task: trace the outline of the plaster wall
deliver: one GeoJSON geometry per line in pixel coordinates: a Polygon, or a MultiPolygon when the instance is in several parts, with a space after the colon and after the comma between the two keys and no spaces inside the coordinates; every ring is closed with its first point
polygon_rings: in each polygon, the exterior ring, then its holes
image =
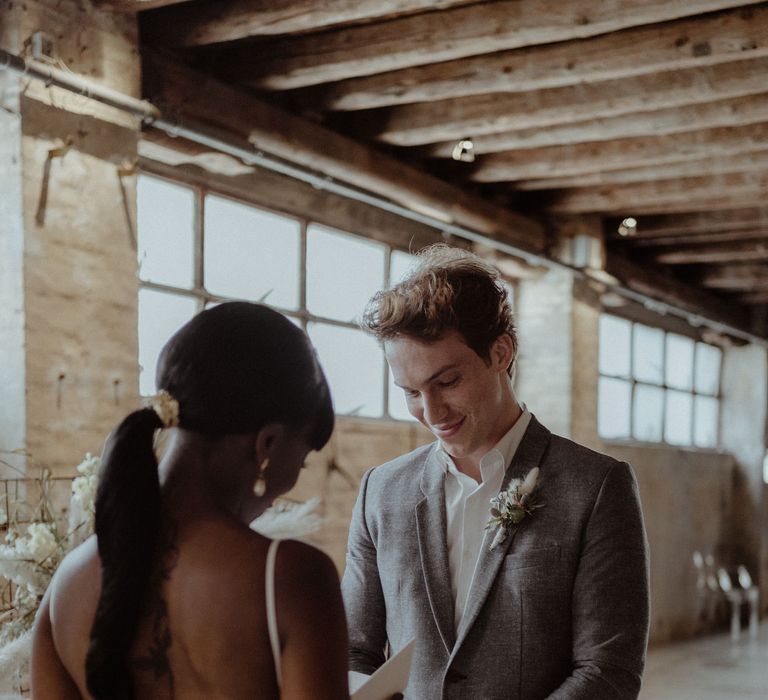
{"type": "Polygon", "coordinates": [[[0,90],[2,94],[2,107],[0,111],[0,219],[0,320],[0,423],[0,477],[14,476],[13,468],[24,470],[25,459],[14,451],[26,449],[25,400],[25,346],[23,288],[23,215],[21,177],[21,122],[18,110],[18,81],[0,73],[0,90]]]}
{"type": "MultiPolygon", "coordinates": [[[[10,342],[3,352],[16,355],[7,365],[17,379],[12,399],[4,410],[13,417],[15,428],[3,442],[26,448],[30,457],[27,467],[46,466],[56,474],[71,473],[86,451],[98,452],[110,427],[137,402],[136,261],[131,215],[135,208],[135,176],[130,174],[130,164],[136,160],[138,124],[133,118],[83,97],[29,80],[11,115],[3,116],[4,134],[14,124],[17,162],[14,171],[4,171],[4,207],[18,201],[18,215],[9,219],[12,232],[2,238],[9,255],[2,258],[12,271],[3,281],[4,314],[15,312],[12,326],[3,318],[10,342]],[[25,355],[22,368],[18,369],[18,353],[25,355]]],[[[13,5],[4,13],[6,46],[21,53],[33,32],[43,31],[53,38],[59,63],[74,73],[128,94],[139,94],[136,22],[131,16],[101,13],[78,3],[40,0],[13,5]]],[[[15,142],[3,140],[3,150],[15,142]]]]}

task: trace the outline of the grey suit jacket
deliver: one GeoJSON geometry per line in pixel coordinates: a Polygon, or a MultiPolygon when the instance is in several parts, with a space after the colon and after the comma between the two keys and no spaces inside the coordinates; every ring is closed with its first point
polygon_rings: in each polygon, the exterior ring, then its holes
{"type": "Polygon", "coordinates": [[[504,543],[489,552],[490,535],[486,535],[462,622],[455,631],[446,539],[446,519],[442,470],[429,468],[428,456],[436,442],[368,471],[363,479],[350,527],[346,570],[342,582],[350,636],[350,669],[370,674],[384,662],[386,646],[395,652],[414,636],[418,640],[406,697],[410,700],[464,699],[481,700],[594,700],[637,697],[643,670],[649,623],[648,549],[635,479],[629,466],[550,433],[534,417],[505,475],[504,484],[540,466],[536,501],[545,505],[524,519],[504,543]]]}

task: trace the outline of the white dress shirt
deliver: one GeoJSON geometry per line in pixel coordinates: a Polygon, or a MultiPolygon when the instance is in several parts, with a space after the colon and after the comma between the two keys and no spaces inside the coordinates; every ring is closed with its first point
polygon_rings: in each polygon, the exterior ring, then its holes
{"type": "Polygon", "coordinates": [[[445,499],[447,522],[446,536],[448,549],[451,584],[454,602],[454,622],[456,631],[462,619],[485,534],[485,526],[489,519],[490,500],[499,493],[506,470],[514,456],[531,419],[531,413],[523,405],[523,413],[509,430],[489,452],[482,457],[479,464],[482,482],[478,483],[475,479],[459,471],[448,453],[441,447],[431,453],[445,472],[445,499]]]}

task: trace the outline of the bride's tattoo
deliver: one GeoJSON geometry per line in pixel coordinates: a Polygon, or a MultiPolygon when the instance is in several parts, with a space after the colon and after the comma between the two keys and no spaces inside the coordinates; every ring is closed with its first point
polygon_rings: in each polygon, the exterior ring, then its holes
{"type": "Polygon", "coordinates": [[[146,653],[134,659],[134,665],[137,670],[151,673],[155,682],[165,682],[170,697],[174,698],[174,677],[168,654],[172,643],[172,636],[167,603],[163,596],[163,585],[169,578],[178,561],[178,549],[176,541],[177,529],[175,523],[168,523],[157,572],[153,578],[147,615],[151,619],[152,633],[146,653]]]}

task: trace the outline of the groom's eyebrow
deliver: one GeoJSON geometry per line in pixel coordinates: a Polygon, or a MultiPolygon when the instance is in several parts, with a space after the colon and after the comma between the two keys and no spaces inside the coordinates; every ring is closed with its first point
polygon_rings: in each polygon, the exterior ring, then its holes
{"type": "MultiPolygon", "coordinates": [[[[438,377],[445,372],[459,367],[459,363],[450,363],[442,367],[435,372],[422,383],[428,384],[434,381],[438,377]]],[[[402,389],[409,389],[412,387],[406,387],[395,382],[395,385],[402,389]]]]}

